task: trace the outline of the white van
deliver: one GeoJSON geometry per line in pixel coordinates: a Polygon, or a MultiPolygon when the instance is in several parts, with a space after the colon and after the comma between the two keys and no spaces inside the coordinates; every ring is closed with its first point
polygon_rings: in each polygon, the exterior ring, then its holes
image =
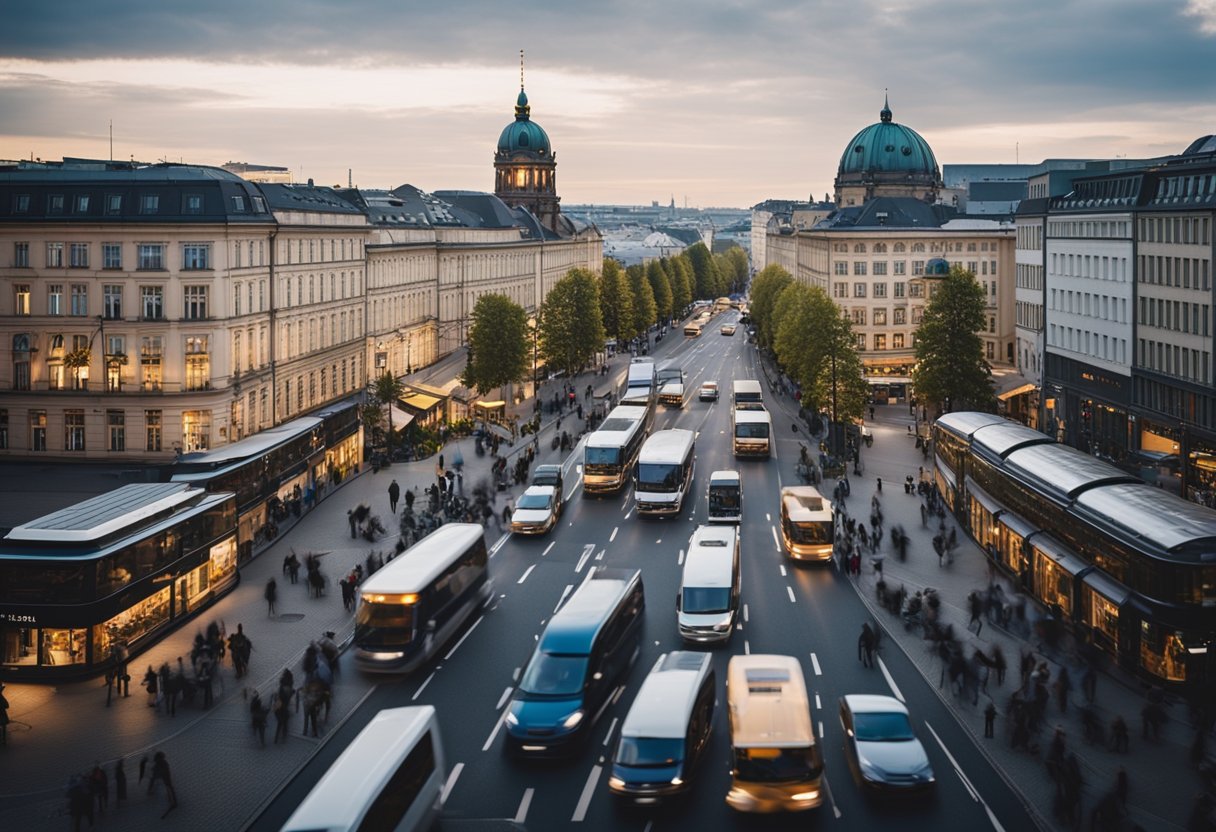
{"type": "Polygon", "coordinates": [[[711,472],[708,493],[708,523],[741,523],[743,499],[740,474],[732,469],[711,472]]]}
{"type": "Polygon", "coordinates": [[[746,409],[738,407],[732,410],[732,445],[735,457],[752,456],[768,458],[771,454],[772,428],[771,415],[760,405],[745,405],[746,409]]]}
{"type": "Polygon", "coordinates": [[[695,434],[692,430],[674,429],[654,432],[644,443],[639,454],[635,479],[634,498],[639,514],[677,514],[681,511],[684,498],[692,486],[694,470],[695,450],[695,434]]]}
{"type": "Polygon", "coordinates": [[[676,600],[678,632],[684,641],[692,643],[716,643],[730,640],[735,627],[741,593],[740,542],[738,527],[701,525],[692,535],[685,560],[680,592],[676,600]]]}

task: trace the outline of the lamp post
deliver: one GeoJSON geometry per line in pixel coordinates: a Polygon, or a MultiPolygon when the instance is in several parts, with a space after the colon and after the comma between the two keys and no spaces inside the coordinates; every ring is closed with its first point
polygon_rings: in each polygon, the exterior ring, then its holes
{"type": "Polygon", "coordinates": [[[408,375],[412,374],[412,363],[411,359],[412,355],[412,332],[406,334],[407,354],[407,359],[406,374],[408,375]]]}

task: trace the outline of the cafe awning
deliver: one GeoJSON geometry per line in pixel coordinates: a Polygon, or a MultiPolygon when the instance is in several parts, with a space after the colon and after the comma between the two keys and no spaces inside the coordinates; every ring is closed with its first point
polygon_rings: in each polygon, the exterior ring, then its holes
{"type": "Polygon", "coordinates": [[[441,403],[441,399],[421,393],[414,393],[404,397],[400,400],[402,404],[421,413],[425,413],[431,410],[441,403]]]}
{"type": "Polygon", "coordinates": [[[1006,401],[1017,396],[1031,392],[1037,389],[1037,385],[1030,383],[1026,383],[1009,390],[998,394],[997,398],[1001,401],[1006,401]]]}
{"type": "Polygon", "coordinates": [[[505,408],[505,401],[480,401],[475,404],[475,407],[490,410],[505,408]]]}
{"type": "Polygon", "coordinates": [[[403,410],[394,405],[390,405],[391,421],[392,427],[394,431],[400,430],[408,426],[414,417],[403,410]]]}

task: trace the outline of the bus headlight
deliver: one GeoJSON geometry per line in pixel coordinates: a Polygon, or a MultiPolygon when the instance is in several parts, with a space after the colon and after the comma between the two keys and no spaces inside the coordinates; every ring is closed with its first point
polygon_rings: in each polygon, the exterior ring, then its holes
{"type": "Polygon", "coordinates": [[[505,719],[506,724],[513,727],[518,725],[519,721],[517,717],[512,713],[509,710],[506,714],[505,719]]]}
{"type": "Polygon", "coordinates": [[[567,716],[563,722],[563,727],[569,730],[575,729],[581,722],[585,713],[580,709],[567,716]]]}
{"type": "Polygon", "coordinates": [[[616,790],[624,789],[626,784],[624,780],[615,776],[609,778],[608,784],[611,789],[618,789],[616,790]]]}
{"type": "Polygon", "coordinates": [[[792,794],[791,798],[796,801],[808,801],[817,799],[819,795],[818,791],[812,790],[814,791],[803,792],[792,794]]]}

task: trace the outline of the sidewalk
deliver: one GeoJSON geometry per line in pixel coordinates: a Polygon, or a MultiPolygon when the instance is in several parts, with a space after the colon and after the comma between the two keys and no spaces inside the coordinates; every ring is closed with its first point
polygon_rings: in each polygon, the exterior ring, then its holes
{"type": "MultiPolygon", "coordinates": [[[[132,660],[130,695],[106,707],[106,689],[101,679],[58,687],[8,684],[4,692],[10,704],[9,741],[0,751],[3,775],[0,797],[0,829],[70,828],[63,788],[71,774],[88,772],[99,761],[110,779],[110,813],[97,819],[97,828],[121,828],[124,832],[165,827],[161,819],[168,802],[161,790],[149,798],[146,783],[137,782],[140,759],[163,750],[170,764],[179,804],[166,820],[178,829],[236,829],[299,768],[340,721],[353,711],[376,683],[343,659],[343,671],[335,681],[333,705],[320,739],[302,736],[303,717],[293,711],[288,742],[273,746],[274,719],[269,719],[267,747],[261,749],[251,732],[247,694],[256,687],[265,701],[284,667],[292,668],[298,685],[302,680],[301,657],[309,642],[332,629],[342,643],[353,631],[353,614],[344,611],[336,582],[372,551],[390,552],[399,535],[397,519],[390,515],[386,488],[395,478],[402,490],[415,489],[418,495],[434,481],[435,457],[392,465],[373,474],[369,466],[332,492],[243,569],[236,589],[132,660]],[[188,656],[194,638],[212,620],[223,621],[230,634],[240,622],[254,645],[248,677],[236,680],[229,659],[222,668],[213,708],[179,706],[175,718],[150,707],[140,682],[147,668],[188,656]],[[324,553],[321,566],[328,580],[325,598],[309,599],[303,580],[293,586],[282,572],[283,559],[291,551],[324,553]],[[346,511],[364,502],[384,521],[388,533],[374,542],[350,538],[346,511]],[[130,798],[119,808],[114,801],[113,764],[123,757],[130,798]],[[278,615],[270,618],[262,592],[272,577],[278,585],[278,615]]],[[[450,441],[443,451],[449,466],[458,447],[464,459],[466,491],[480,480],[491,480],[492,455],[475,456],[471,438],[450,441]]],[[[630,357],[615,357],[608,376],[583,375],[569,381],[580,390],[591,382],[597,395],[615,388],[630,357]]],[[[563,455],[549,446],[559,414],[545,414],[534,464],[559,461],[563,455]]],[[[566,410],[562,424],[574,437],[579,421],[566,410]]],[[[499,449],[511,457],[528,447],[524,441],[499,449]]],[[[542,386],[541,394],[551,396],[563,380],[542,386]]],[[[531,398],[518,407],[521,415],[533,412],[531,398]]],[[[491,524],[487,536],[497,539],[497,525],[491,524]]]]}
{"type": "MultiPolygon", "coordinates": [[[[1202,785],[1188,754],[1195,735],[1184,704],[1176,701],[1168,707],[1169,719],[1156,740],[1141,739],[1141,717],[1147,686],[1111,665],[1099,672],[1094,707],[1110,741],[1110,721],[1120,714],[1127,723],[1131,739],[1129,753],[1116,754],[1107,746],[1086,743],[1080,715],[1085,702],[1080,688],[1085,666],[1062,651],[1043,652],[1031,635],[1020,636],[984,619],[978,634],[968,631],[968,594],[990,586],[989,559],[963,529],[958,529],[959,545],[952,564],[941,568],[930,542],[937,526],[921,528],[920,496],[904,494],[903,478],[933,464],[922,456],[907,428],[914,423],[906,405],[877,406],[875,419],[867,423],[874,433],[873,447],[862,449],[863,477],[850,476],[852,489],[846,507],[860,521],[869,517],[870,500],[878,490],[877,477],[887,486],[879,497],[884,517],[883,576],[890,591],[903,586],[910,595],[929,586],[937,589],[942,600],[942,622],[951,624],[969,659],[975,648],[988,654],[999,645],[1009,665],[1004,685],[997,684],[995,671],[974,705],[970,696],[954,697],[948,684],[938,687],[942,666],[918,631],[907,632],[899,619],[877,605],[877,577],[868,556],[863,559],[862,576],[852,579],[859,595],[893,643],[905,652],[973,736],[980,749],[1019,793],[1044,829],[1067,829],[1066,824],[1053,815],[1055,787],[1042,760],[1057,724],[1067,733],[1067,748],[1078,756],[1083,778],[1080,828],[1089,829],[1092,809],[1113,789],[1119,767],[1127,770],[1130,792],[1122,828],[1182,831],[1202,785]],[[1012,749],[1006,718],[1010,697],[1021,683],[1018,666],[1021,651],[1033,650],[1038,661],[1048,661],[1053,682],[1066,665],[1073,684],[1067,712],[1061,713],[1053,688],[1043,728],[1031,741],[1043,750],[1036,756],[1012,749]],[[910,536],[907,561],[900,563],[889,543],[889,530],[899,523],[910,536]],[[984,739],[984,709],[991,700],[998,712],[994,739],[984,739]]],[[[1013,584],[996,572],[1008,600],[1015,596],[1013,584]]],[[[1027,598],[1028,619],[1042,613],[1027,598]]],[[[948,514],[947,527],[958,525],[948,514]]],[[[780,399],[787,408],[792,400],[780,399]]]]}

